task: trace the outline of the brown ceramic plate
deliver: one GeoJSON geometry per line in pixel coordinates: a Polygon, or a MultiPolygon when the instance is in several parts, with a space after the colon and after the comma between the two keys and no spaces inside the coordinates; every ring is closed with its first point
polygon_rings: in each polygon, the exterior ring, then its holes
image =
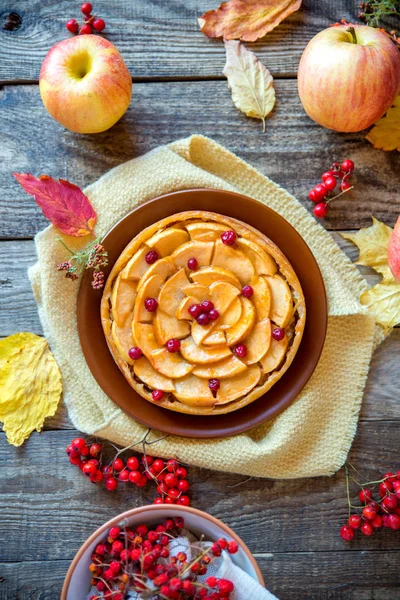
{"type": "Polygon", "coordinates": [[[109,255],[109,265],[106,271],[106,277],[122,251],[135,235],[151,224],[170,215],[187,210],[202,210],[211,211],[241,220],[256,228],[275,242],[289,260],[298,276],[306,298],[307,319],[302,341],[292,364],[284,376],[263,396],[240,410],[221,416],[198,416],[169,411],[146,401],[132,389],[116,364],[109,350],[103,333],[100,316],[101,292],[93,290],[90,283],[91,275],[87,271],[82,280],[77,303],[78,328],[82,349],[91,372],[103,390],[120,408],[137,421],[154,429],[175,435],[197,438],[229,437],[248,430],[275,416],[292,403],[310,378],[318,362],[325,340],[327,324],[327,306],[325,290],[320,270],[307,244],[292,226],[278,214],[258,201],[232,192],[206,189],[197,189],[176,192],[159,197],[140,205],[112,228],[103,241],[109,255]]]}

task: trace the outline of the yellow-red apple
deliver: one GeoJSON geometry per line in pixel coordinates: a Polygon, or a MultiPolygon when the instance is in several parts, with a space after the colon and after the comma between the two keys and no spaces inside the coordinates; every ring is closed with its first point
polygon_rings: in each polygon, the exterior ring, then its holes
{"type": "Polygon", "coordinates": [[[399,217],[390,238],[388,248],[388,262],[393,275],[396,280],[400,282],[400,217],[399,217]]]}
{"type": "Polygon", "coordinates": [[[307,114],[319,124],[327,128],[342,132],[356,132],[369,127],[385,114],[392,104],[400,88],[400,52],[387,35],[375,28],[359,25],[342,25],[328,28],[320,32],[308,43],[300,61],[298,73],[298,86],[300,98],[307,114]]]}
{"type": "Polygon", "coordinates": [[[126,111],[130,103],[132,92],[132,78],[120,54],[113,44],[102,37],[94,35],[81,35],[60,41],[52,47],[45,58],[40,71],[40,91],[43,102],[50,115],[69,130],[79,133],[95,133],[107,130],[119,120],[126,111]]]}

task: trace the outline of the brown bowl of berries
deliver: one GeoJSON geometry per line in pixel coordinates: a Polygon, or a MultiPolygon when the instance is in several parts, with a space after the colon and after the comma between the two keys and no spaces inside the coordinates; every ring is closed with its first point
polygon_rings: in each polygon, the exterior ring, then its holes
{"type": "Polygon", "coordinates": [[[161,599],[190,600],[200,599],[225,600],[234,597],[238,600],[248,600],[248,590],[259,587],[259,598],[265,592],[263,578],[256,562],[247,546],[229,527],[211,515],[190,507],[180,506],[151,505],[133,509],[119,515],[103,525],[89,537],[79,550],[71,564],[66,576],[60,600],[99,600],[103,599],[122,600],[157,600],[161,599]]]}

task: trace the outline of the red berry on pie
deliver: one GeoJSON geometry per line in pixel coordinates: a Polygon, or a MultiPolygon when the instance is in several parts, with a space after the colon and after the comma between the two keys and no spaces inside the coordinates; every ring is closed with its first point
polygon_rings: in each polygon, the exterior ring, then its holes
{"type": "Polygon", "coordinates": [[[202,310],[202,312],[208,313],[212,310],[214,310],[214,304],[210,301],[206,301],[208,300],[201,302],[200,306],[202,310]]]}
{"type": "Polygon", "coordinates": [[[244,344],[238,344],[234,349],[234,353],[240,358],[244,358],[247,354],[247,346],[244,344]]]}
{"type": "Polygon", "coordinates": [[[153,390],[152,395],[153,400],[158,401],[160,401],[164,396],[164,392],[161,390],[153,390]]]}
{"type": "Polygon", "coordinates": [[[237,237],[236,233],[232,230],[224,231],[221,235],[221,239],[224,244],[229,246],[233,245],[236,241],[237,237]]]}
{"type": "Polygon", "coordinates": [[[218,319],[220,315],[218,310],[214,309],[213,309],[209,311],[208,315],[211,320],[216,320],[218,319]]]}
{"type": "Polygon", "coordinates": [[[247,298],[251,298],[253,296],[254,292],[253,288],[251,286],[247,285],[243,287],[241,291],[243,296],[247,298]]]}
{"type": "Polygon", "coordinates": [[[285,331],[284,329],[279,327],[275,327],[272,331],[272,337],[277,341],[281,341],[285,336],[285,331]]]}
{"type": "Polygon", "coordinates": [[[188,310],[189,314],[195,319],[202,313],[202,310],[200,304],[194,304],[190,306],[188,310]]]}
{"type": "Polygon", "coordinates": [[[159,256],[157,252],[153,250],[151,250],[145,255],[145,259],[148,264],[152,264],[156,262],[158,260],[159,256]]]}
{"type": "Polygon", "coordinates": [[[100,18],[96,18],[93,22],[93,27],[96,31],[100,32],[104,30],[106,25],[106,24],[104,20],[100,18]]]}
{"type": "Polygon", "coordinates": [[[173,353],[175,353],[179,351],[181,345],[179,340],[174,338],[167,341],[166,347],[168,352],[173,353]]]}
{"type": "Polygon", "coordinates": [[[136,360],[142,357],[142,352],[140,348],[138,347],[132,347],[128,352],[129,357],[133,360],[136,360]]]}
{"type": "Polygon", "coordinates": [[[343,171],[346,173],[352,172],[354,169],[354,163],[352,160],[348,159],[346,159],[341,165],[340,167],[342,171],[343,171]]]}
{"type": "Polygon", "coordinates": [[[313,212],[314,214],[317,218],[324,218],[326,215],[328,211],[328,204],[325,202],[321,202],[315,205],[313,212]]]}
{"type": "Polygon", "coordinates": [[[149,312],[154,312],[156,311],[158,307],[158,303],[156,299],[154,298],[146,298],[144,303],[145,305],[146,310],[149,312]]]}
{"type": "Polygon", "coordinates": [[[217,392],[219,390],[220,386],[220,381],[217,379],[210,379],[208,383],[208,385],[209,389],[213,392],[217,392]]]}
{"type": "Polygon", "coordinates": [[[196,319],[198,324],[204,326],[208,325],[210,321],[210,318],[208,314],[204,312],[203,312],[196,319]]]}
{"type": "Polygon", "coordinates": [[[190,270],[196,270],[198,267],[198,262],[196,258],[192,258],[188,260],[187,265],[190,270]]]}

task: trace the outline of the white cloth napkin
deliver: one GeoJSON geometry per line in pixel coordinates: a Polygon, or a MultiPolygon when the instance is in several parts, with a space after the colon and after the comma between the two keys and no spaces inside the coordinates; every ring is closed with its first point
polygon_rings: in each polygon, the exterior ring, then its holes
{"type": "MultiPolygon", "coordinates": [[[[206,575],[198,578],[199,582],[204,582],[206,578],[211,576],[231,580],[235,588],[231,595],[230,600],[278,600],[278,599],[238,566],[234,564],[227,552],[223,552],[221,556],[215,559],[208,567],[206,575]]],[[[178,537],[171,541],[169,545],[170,555],[175,556],[180,552],[184,552],[189,562],[195,557],[191,546],[197,539],[191,532],[183,531],[185,535],[178,537]]],[[[200,552],[211,545],[211,542],[198,542],[197,546],[200,552]]],[[[133,591],[128,594],[129,600],[141,600],[139,595],[133,591]]],[[[96,590],[96,588],[92,588],[88,595],[87,600],[94,594],[99,594],[96,590]]],[[[152,582],[150,580],[146,583],[151,586],[152,582]]]]}

